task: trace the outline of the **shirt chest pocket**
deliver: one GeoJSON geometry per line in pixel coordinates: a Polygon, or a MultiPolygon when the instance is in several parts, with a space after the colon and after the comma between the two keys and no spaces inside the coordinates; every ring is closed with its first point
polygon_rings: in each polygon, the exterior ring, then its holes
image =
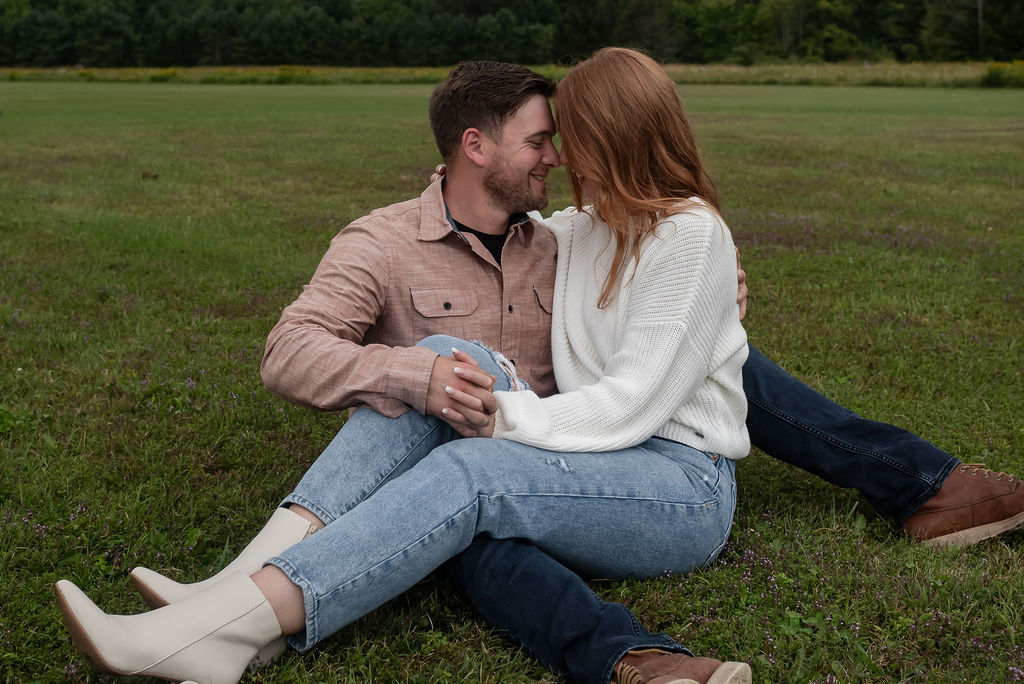
{"type": "Polygon", "coordinates": [[[476,311],[478,304],[476,292],[472,290],[459,290],[432,288],[410,288],[413,306],[418,313],[427,318],[458,317],[470,315],[476,311]]]}

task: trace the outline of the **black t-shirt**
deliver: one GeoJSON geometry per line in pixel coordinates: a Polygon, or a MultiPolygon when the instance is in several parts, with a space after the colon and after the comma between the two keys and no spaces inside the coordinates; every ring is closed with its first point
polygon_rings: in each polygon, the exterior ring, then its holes
{"type": "Polygon", "coordinates": [[[470,233],[478,237],[483,245],[492,255],[497,263],[501,265],[501,255],[508,233],[508,229],[502,234],[495,235],[482,232],[468,227],[454,219],[450,219],[460,232],[470,233]]]}

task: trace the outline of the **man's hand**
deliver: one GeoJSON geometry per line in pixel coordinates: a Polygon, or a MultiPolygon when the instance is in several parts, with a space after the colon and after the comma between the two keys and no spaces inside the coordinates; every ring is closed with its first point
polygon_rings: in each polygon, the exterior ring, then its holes
{"type": "Polygon", "coordinates": [[[737,246],[736,248],[737,272],[738,286],[737,303],[739,306],[739,317],[741,321],[745,318],[747,306],[747,301],[749,292],[746,280],[746,275],[740,264],[740,253],[737,246]]]}
{"type": "Polygon", "coordinates": [[[443,420],[464,437],[490,436],[493,432],[493,414],[498,406],[491,390],[496,378],[479,369],[473,357],[457,350],[454,357],[440,356],[435,360],[427,393],[426,413],[443,420]]]}

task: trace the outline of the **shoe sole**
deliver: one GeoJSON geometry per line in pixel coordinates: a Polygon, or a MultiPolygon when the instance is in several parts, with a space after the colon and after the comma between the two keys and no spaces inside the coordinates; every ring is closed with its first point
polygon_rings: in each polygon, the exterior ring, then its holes
{"type": "MultiPolygon", "coordinates": [[[[130,676],[137,673],[118,670],[110,666],[103,658],[83,627],[78,620],[75,613],[61,590],[58,583],[55,588],[59,608],[62,614],[64,623],[70,634],[73,644],[89,661],[94,669],[107,673],[124,676],[130,676]]],[[[182,680],[155,674],[148,673],[144,676],[165,681],[180,682],[180,684],[199,684],[191,680],[182,680]]]]}
{"type": "Polygon", "coordinates": [[[130,673],[118,671],[107,664],[100,655],[98,650],[78,620],[75,614],[58,583],[55,587],[59,608],[62,614],[64,623],[70,633],[73,644],[90,662],[94,669],[113,674],[125,675],[130,673]]]}
{"type": "Polygon", "coordinates": [[[735,662],[725,662],[716,670],[708,680],[706,684],[751,684],[752,680],[752,675],[750,667],[747,663],[735,662]]]}
{"type": "MultiPolygon", "coordinates": [[[[751,670],[748,664],[739,662],[724,662],[712,674],[705,684],[752,684],[751,670]]],[[[656,676],[652,678],[662,684],[699,684],[695,680],[685,677],[668,679],[664,676],[656,676]]],[[[636,675],[641,677],[638,670],[636,675]]]]}
{"type": "Polygon", "coordinates": [[[958,547],[965,546],[1012,531],[1024,526],[1024,511],[1006,519],[956,532],[938,537],[922,540],[922,544],[933,547],[958,547]]]}
{"type": "MultiPolygon", "coordinates": [[[[61,590],[59,585],[55,585],[58,602],[66,626],[71,636],[73,644],[89,661],[94,668],[100,671],[121,676],[129,676],[135,673],[115,669],[105,661],[83,627],[78,620],[75,613],[61,590]]],[[[147,674],[146,676],[167,681],[181,681],[154,674],[147,674]]]]}
{"type": "Polygon", "coordinates": [[[146,584],[132,573],[129,577],[136,590],[141,596],[146,604],[151,609],[157,609],[169,605],[169,602],[156,593],[146,584]]]}

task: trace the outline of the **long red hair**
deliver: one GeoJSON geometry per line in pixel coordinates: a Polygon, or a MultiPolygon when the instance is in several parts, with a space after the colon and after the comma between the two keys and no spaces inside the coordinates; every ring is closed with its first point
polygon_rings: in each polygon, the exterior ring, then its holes
{"type": "Polygon", "coordinates": [[[700,154],[674,82],[654,60],[638,51],[622,48],[604,48],[569,70],[554,92],[556,125],[563,145],[576,207],[584,208],[583,192],[576,173],[595,184],[597,197],[589,197],[599,218],[609,225],[615,240],[615,255],[598,304],[603,308],[611,302],[613,290],[628,258],[639,259],[641,248],[661,220],[692,205],[693,198],[701,199],[710,210],[718,212],[717,192],[702,163],[700,154]]]}

